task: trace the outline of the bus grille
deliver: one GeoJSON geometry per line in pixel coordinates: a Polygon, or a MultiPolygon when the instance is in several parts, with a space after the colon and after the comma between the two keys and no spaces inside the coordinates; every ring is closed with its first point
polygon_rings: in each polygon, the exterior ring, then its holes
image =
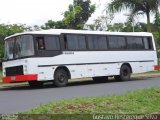
{"type": "Polygon", "coordinates": [[[23,70],[23,66],[21,65],[22,66],[9,67],[5,69],[6,71],[6,76],[13,76],[20,75],[24,75],[23,70]]]}

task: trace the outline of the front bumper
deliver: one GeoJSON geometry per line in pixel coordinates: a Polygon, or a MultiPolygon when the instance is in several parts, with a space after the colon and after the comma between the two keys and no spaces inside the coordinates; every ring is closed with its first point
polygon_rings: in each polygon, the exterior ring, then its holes
{"type": "Polygon", "coordinates": [[[38,75],[36,74],[29,74],[27,75],[21,75],[13,76],[3,77],[2,79],[3,83],[9,83],[22,82],[33,81],[37,81],[38,79],[38,75]]]}

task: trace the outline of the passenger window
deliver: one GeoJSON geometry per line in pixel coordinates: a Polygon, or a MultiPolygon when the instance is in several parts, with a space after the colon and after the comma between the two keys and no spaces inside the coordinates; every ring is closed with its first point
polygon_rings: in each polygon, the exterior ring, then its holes
{"type": "Polygon", "coordinates": [[[126,48],[126,44],[125,37],[117,36],[119,37],[115,36],[108,36],[109,46],[110,49],[125,49],[126,48]]]}
{"type": "Polygon", "coordinates": [[[99,36],[101,35],[97,36],[99,35],[95,36],[96,35],[92,36],[91,35],[89,36],[88,37],[88,45],[90,50],[106,50],[107,48],[107,41],[105,36],[99,36]]]}
{"type": "Polygon", "coordinates": [[[43,37],[37,37],[36,40],[38,44],[38,50],[60,50],[60,44],[59,37],[57,36],[45,36],[43,37]]]}
{"type": "Polygon", "coordinates": [[[152,39],[149,37],[144,37],[143,39],[144,43],[144,47],[146,51],[147,50],[153,49],[152,39]]]}
{"type": "Polygon", "coordinates": [[[45,50],[45,48],[44,37],[38,37],[36,38],[38,49],[39,50],[45,50]]]}
{"type": "Polygon", "coordinates": [[[60,50],[60,44],[59,37],[57,36],[45,36],[45,46],[46,50],[60,50]]]}
{"type": "Polygon", "coordinates": [[[70,50],[86,50],[87,46],[86,48],[86,43],[85,36],[83,35],[67,35],[65,39],[66,41],[64,42],[67,42],[67,45],[64,46],[66,47],[70,50]]]}
{"type": "Polygon", "coordinates": [[[144,49],[143,42],[143,41],[142,37],[127,37],[128,49],[135,49],[133,50],[140,49],[144,49]]]}

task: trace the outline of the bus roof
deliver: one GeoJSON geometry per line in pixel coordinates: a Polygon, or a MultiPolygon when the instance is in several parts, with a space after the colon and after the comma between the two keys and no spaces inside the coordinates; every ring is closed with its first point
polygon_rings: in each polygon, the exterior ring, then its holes
{"type": "Polygon", "coordinates": [[[35,35],[46,35],[44,34],[49,35],[59,35],[63,33],[67,33],[80,34],[92,34],[107,35],[124,35],[128,36],[126,35],[130,36],[134,35],[135,36],[152,36],[152,33],[146,32],[113,32],[99,31],[95,31],[83,30],[79,30],[63,29],[51,29],[49,30],[33,31],[27,32],[17,33],[13,35],[6,37],[5,40],[7,39],[15,36],[28,34],[35,35]]]}

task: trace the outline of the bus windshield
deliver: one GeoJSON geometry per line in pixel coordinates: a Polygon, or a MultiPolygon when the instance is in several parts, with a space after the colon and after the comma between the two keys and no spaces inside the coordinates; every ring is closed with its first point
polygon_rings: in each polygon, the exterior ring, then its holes
{"type": "Polygon", "coordinates": [[[13,37],[6,40],[5,41],[5,55],[4,59],[7,60],[16,59],[30,56],[34,55],[34,49],[33,36],[29,35],[21,35],[19,36],[13,37]]]}

